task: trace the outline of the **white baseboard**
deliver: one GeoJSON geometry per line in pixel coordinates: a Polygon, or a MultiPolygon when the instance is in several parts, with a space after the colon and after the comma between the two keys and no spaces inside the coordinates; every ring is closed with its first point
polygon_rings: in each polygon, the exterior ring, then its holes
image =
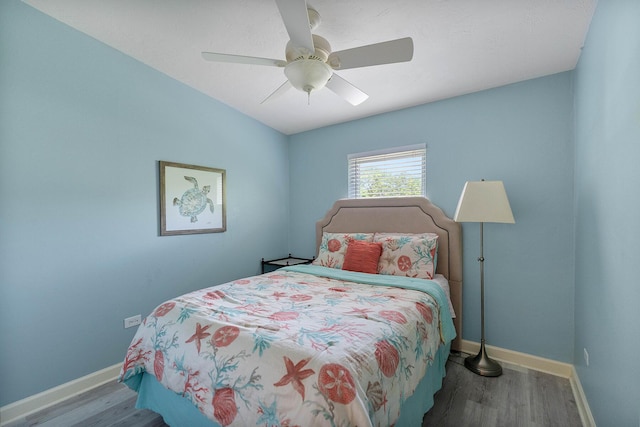
{"type": "MultiPolygon", "coordinates": [[[[485,345],[487,351],[492,359],[508,364],[519,366],[565,378],[569,380],[583,426],[588,427],[596,427],[596,425],[576,371],[574,365],[506,349],[485,345]]],[[[479,353],[480,347],[480,343],[463,340],[461,345],[463,353],[474,354],[479,353]]]]}
{"type": "MultiPolygon", "coordinates": [[[[29,397],[0,408],[0,427],[4,425],[67,399],[116,379],[121,367],[121,363],[112,366],[29,397]]],[[[487,351],[493,359],[505,363],[523,367],[569,379],[580,416],[585,427],[595,427],[595,423],[576,371],[573,365],[514,351],[486,345],[487,351]]],[[[480,344],[472,341],[462,340],[462,351],[471,354],[477,353],[480,348],[480,344]]]]}
{"type": "Polygon", "coordinates": [[[3,426],[17,419],[21,418],[55,404],[104,384],[110,381],[115,381],[120,371],[122,363],[117,364],[74,380],[2,407],[0,407],[0,426],[3,426]]]}
{"type": "MultiPolygon", "coordinates": [[[[571,378],[573,370],[573,365],[524,353],[487,345],[485,345],[487,352],[493,360],[508,363],[565,378],[571,378]]],[[[462,340],[462,351],[469,354],[475,354],[479,352],[480,348],[480,344],[472,341],[462,340]]]]}
{"type": "Polygon", "coordinates": [[[596,427],[596,424],[587,402],[586,396],[574,366],[573,369],[573,375],[569,378],[580,416],[585,427],[596,427]]]}

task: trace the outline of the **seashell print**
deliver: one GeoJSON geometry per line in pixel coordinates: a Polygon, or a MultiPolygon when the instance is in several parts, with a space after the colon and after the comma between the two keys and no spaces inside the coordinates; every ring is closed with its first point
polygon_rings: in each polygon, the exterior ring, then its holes
{"type": "Polygon", "coordinates": [[[415,303],[417,309],[428,324],[432,324],[433,318],[433,313],[431,307],[428,306],[424,303],[419,301],[415,303]]]}
{"type": "Polygon", "coordinates": [[[235,401],[235,391],[231,388],[227,387],[225,388],[217,389],[212,400],[212,404],[214,407],[214,416],[219,423],[224,427],[232,423],[236,416],[238,410],[235,401]]]}
{"type": "Polygon", "coordinates": [[[386,319],[387,320],[395,322],[401,324],[406,324],[407,320],[405,316],[401,313],[395,310],[383,310],[379,312],[380,316],[386,319]]]}
{"type": "Polygon", "coordinates": [[[383,390],[380,383],[377,381],[374,383],[369,382],[367,386],[366,395],[371,403],[374,412],[378,411],[382,406],[384,402],[384,395],[383,390]]]}
{"type": "Polygon", "coordinates": [[[399,354],[397,349],[390,343],[386,340],[376,342],[375,356],[381,371],[386,377],[392,377],[395,373],[399,364],[399,354]]]}

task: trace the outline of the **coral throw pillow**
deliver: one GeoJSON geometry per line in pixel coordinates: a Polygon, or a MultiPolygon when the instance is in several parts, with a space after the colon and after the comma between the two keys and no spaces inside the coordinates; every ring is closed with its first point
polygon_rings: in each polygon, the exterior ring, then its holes
{"type": "Polygon", "coordinates": [[[377,274],[379,258],[382,252],[382,243],[378,242],[369,242],[354,240],[349,243],[346,252],[342,269],[351,271],[368,273],[373,274],[377,274]]]}
{"type": "Polygon", "coordinates": [[[342,269],[346,252],[348,245],[351,241],[360,240],[370,242],[374,241],[373,240],[374,233],[334,233],[324,232],[320,246],[318,256],[311,264],[338,269],[342,269]]]}

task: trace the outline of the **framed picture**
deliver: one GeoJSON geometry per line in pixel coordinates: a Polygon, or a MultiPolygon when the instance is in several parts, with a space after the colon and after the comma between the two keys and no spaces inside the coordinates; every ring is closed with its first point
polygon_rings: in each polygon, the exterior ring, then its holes
{"type": "Polygon", "coordinates": [[[225,170],[170,162],[160,161],[160,196],[161,236],[223,232],[226,231],[226,208],[225,187],[226,183],[225,170]]]}

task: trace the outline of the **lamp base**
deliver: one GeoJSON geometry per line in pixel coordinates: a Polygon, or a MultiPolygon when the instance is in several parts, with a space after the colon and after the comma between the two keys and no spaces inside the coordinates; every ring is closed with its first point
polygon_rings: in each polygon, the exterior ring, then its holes
{"type": "Polygon", "coordinates": [[[465,367],[471,371],[481,376],[496,377],[502,375],[502,369],[499,363],[489,358],[486,352],[484,342],[482,342],[479,353],[475,356],[470,356],[465,359],[465,367]]]}

